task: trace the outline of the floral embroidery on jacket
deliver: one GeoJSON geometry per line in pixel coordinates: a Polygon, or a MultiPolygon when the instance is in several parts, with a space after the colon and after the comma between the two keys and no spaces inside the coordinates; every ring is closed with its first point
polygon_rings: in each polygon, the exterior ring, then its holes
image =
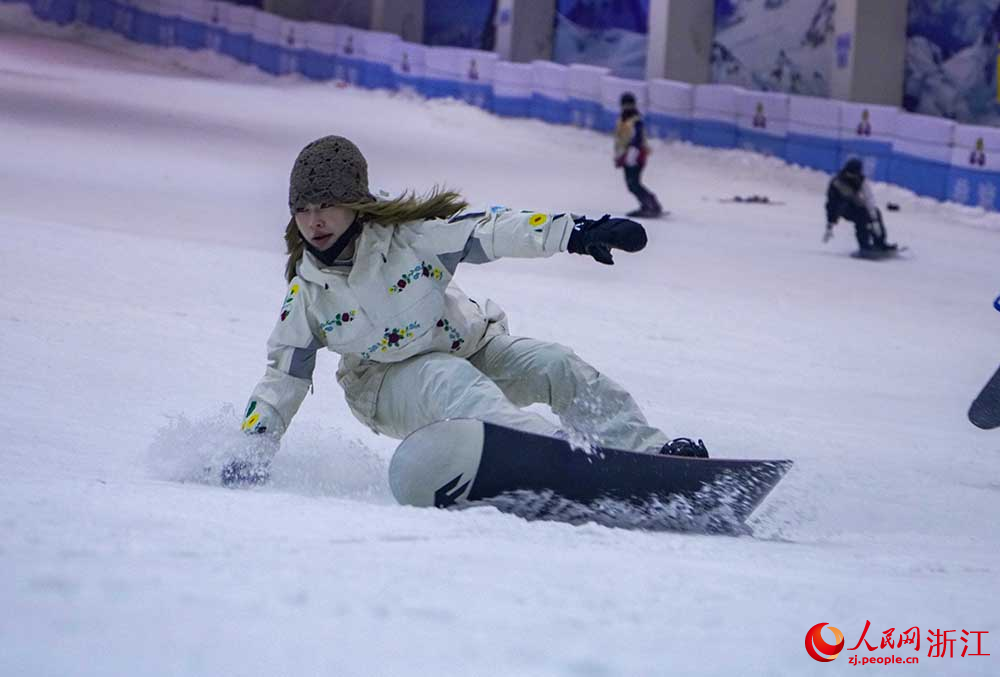
{"type": "Polygon", "coordinates": [[[402,274],[398,281],[389,288],[389,293],[394,294],[402,292],[407,286],[421,277],[428,277],[437,280],[441,280],[442,272],[438,267],[433,267],[429,264],[425,262],[421,262],[412,269],[402,274]]]}
{"type": "Polygon", "coordinates": [[[454,352],[460,349],[464,341],[460,333],[451,326],[447,318],[443,318],[438,321],[436,326],[444,330],[452,341],[450,348],[450,352],[454,352]]]}
{"type": "Polygon", "coordinates": [[[360,354],[363,359],[370,359],[371,354],[378,352],[385,352],[390,348],[400,348],[410,339],[414,337],[414,330],[420,327],[419,322],[412,322],[404,328],[386,328],[382,339],[360,354]]]}
{"type": "Polygon", "coordinates": [[[325,335],[326,334],[333,330],[334,327],[339,327],[352,322],[355,318],[357,310],[351,310],[345,312],[339,313],[332,319],[325,322],[320,326],[325,335]]]}
{"type": "Polygon", "coordinates": [[[281,308],[280,319],[283,322],[290,313],[291,306],[300,289],[298,284],[293,284],[290,288],[281,308]]]}

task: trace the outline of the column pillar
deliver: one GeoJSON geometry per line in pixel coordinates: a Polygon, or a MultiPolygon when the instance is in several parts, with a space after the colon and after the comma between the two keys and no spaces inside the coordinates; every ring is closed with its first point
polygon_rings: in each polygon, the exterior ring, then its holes
{"type": "Polygon", "coordinates": [[[556,4],[556,0],[497,0],[495,51],[501,60],[524,63],[536,60],[550,60],[552,56],[552,49],[556,4]]]}
{"type": "Polygon", "coordinates": [[[906,47],[907,0],[880,0],[876,2],[857,0],[837,0],[835,15],[834,45],[830,89],[831,98],[857,102],[895,106],[902,106],[906,47]]]}
{"type": "Polygon", "coordinates": [[[714,33],[714,0],[650,0],[646,79],[661,78],[695,84],[710,82],[711,75],[710,57],[714,33]]]}
{"type": "Polygon", "coordinates": [[[374,0],[372,6],[372,15],[371,26],[372,30],[394,33],[406,41],[419,44],[423,42],[424,22],[424,0],[374,0]]]}

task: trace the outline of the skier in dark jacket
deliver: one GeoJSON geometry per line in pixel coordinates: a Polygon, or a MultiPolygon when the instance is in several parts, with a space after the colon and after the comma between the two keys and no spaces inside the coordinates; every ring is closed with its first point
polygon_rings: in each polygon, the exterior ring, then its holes
{"type": "Polygon", "coordinates": [[[832,237],[832,228],[841,217],[854,223],[857,241],[862,254],[869,253],[875,254],[895,250],[896,244],[886,242],[886,232],[880,211],[876,206],[860,160],[856,158],[848,160],[838,174],[833,177],[828,186],[826,206],[827,222],[824,243],[832,237]]]}
{"type": "Polygon", "coordinates": [[[629,190],[640,202],[640,207],[627,215],[633,217],[657,217],[662,215],[663,210],[656,196],[641,183],[641,175],[650,151],[646,138],[642,118],[637,108],[635,95],[627,91],[620,98],[621,113],[616,125],[614,143],[614,157],[615,165],[624,170],[626,184],[629,190]]]}

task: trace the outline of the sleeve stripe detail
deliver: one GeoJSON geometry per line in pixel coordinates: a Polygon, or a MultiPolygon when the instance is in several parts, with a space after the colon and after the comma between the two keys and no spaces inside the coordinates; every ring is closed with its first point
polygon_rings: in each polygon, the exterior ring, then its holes
{"type": "Polygon", "coordinates": [[[454,223],[472,218],[480,218],[486,215],[486,212],[481,211],[479,212],[474,212],[457,215],[449,219],[448,223],[454,223]]]}
{"type": "Polygon", "coordinates": [[[316,350],[308,348],[296,348],[293,352],[290,361],[289,367],[287,373],[291,376],[302,379],[311,379],[315,366],[316,350]]]}

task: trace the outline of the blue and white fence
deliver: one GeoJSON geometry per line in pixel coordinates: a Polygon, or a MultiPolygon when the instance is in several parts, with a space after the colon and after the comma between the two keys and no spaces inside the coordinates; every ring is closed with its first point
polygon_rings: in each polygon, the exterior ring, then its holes
{"type": "Polygon", "coordinates": [[[1000,210],[1000,128],[960,125],[955,127],[955,132],[946,199],[991,210],[1000,210]]]}
{"type": "Polygon", "coordinates": [[[691,140],[696,144],[719,148],[731,148],[736,146],[737,136],[737,103],[740,89],[731,85],[717,84],[695,86],[693,99],[691,140]]]}
{"type": "MultiPolygon", "coordinates": [[[[294,44],[294,28],[286,27],[286,22],[281,17],[271,14],[260,12],[253,19],[249,54],[250,62],[256,64],[261,70],[272,75],[285,75],[291,73],[288,52],[285,48],[286,33],[291,29],[291,38],[294,44]]],[[[294,50],[296,71],[298,71],[297,64],[298,50],[294,50]]]]}
{"type": "Polygon", "coordinates": [[[310,22],[303,26],[298,61],[299,73],[312,80],[322,81],[331,80],[335,77],[337,61],[335,33],[328,24],[310,22]]]}
{"type": "Polygon", "coordinates": [[[492,109],[494,71],[498,60],[495,53],[463,48],[447,47],[432,47],[425,50],[425,62],[426,66],[422,93],[430,98],[452,97],[481,108],[492,109]]]}
{"type": "Polygon", "coordinates": [[[811,97],[789,95],[789,120],[785,159],[792,163],[828,172],[834,172],[839,168],[840,145],[841,107],[839,102],[811,97]]]}
{"type": "Polygon", "coordinates": [[[254,32],[258,10],[248,6],[226,5],[224,9],[225,18],[222,36],[221,53],[243,64],[254,64],[266,72],[267,65],[266,61],[254,62],[254,57],[260,58],[262,51],[254,48],[258,44],[255,39],[254,32]]]}
{"type": "Polygon", "coordinates": [[[535,61],[531,63],[532,75],[532,86],[530,116],[555,124],[569,124],[571,117],[569,103],[569,69],[566,65],[543,61],[535,61]]]}
{"type": "Polygon", "coordinates": [[[533,69],[532,64],[504,62],[498,62],[494,71],[493,94],[493,110],[496,114],[506,117],[530,117],[532,113],[532,87],[533,69]]]}
{"type": "Polygon", "coordinates": [[[422,45],[406,42],[401,40],[395,44],[392,65],[392,69],[396,88],[401,91],[417,94],[423,90],[423,82],[426,71],[426,62],[425,55],[428,48],[422,45]]]}
{"type": "MultiPolygon", "coordinates": [[[[196,0],[181,0],[178,6],[178,14],[175,20],[175,26],[176,46],[185,48],[193,51],[207,48],[208,43],[207,36],[213,9],[210,4],[196,0]]],[[[85,4],[91,0],[81,0],[81,5],[85,4]]]]}
{"type": "Polygon", "coordinates": [[[393,66],[398,52],[398,44],[403,41],[398,35],[384,32],[369,32],[364,37],[364,74],[362,79],[364,87],[382,89],[397,89],[395,73],[393,66]]]}
{"type": "Polygon", "coordinates": [[[568,96],[567,101],[570,113],[571,124],[590,129],[598,129],[603,114],[601,102],[602,98],[602,81],[605,77],[609,77],[610,72],[609,68],[580,64],[573,64],[568,67],[568,96]]]}
{"type": "Polygon", "coordinates": [[[336,26],[332,31],[337,58],[335,64],[335,79],[359,86],[364,86],[365,66],[367,62],[365,55],[365,36],[368,31],[344,26],[336,26]]]}
{"type": "Polygon", "coordinates": [[[786,158],[790,106],[789,95],[781,93],[759,92],[740,89],[737,95],[737,145],[741,148],[767,155],[782,158],[786,158]]]}
{"type": "Polygon", "coordinates": [[[620,94],[630,90],[636,97],[651,136],[720,148],[743,148],[827,172],[835,172],[850,156],[862,159],[868,176],[909,188],[918,194],[1000,211],[1000,129],[956,124],[950,120],[907,113],[897,108],[748,90],[723,84],[694,85],[658,79],[643,82],[610,76],[608,68],[577,64],[568,66],[542,61],[523,64],[500,62],[492,52],[406,43],[395,35],[336,25],[286,20],[254,8],[207,0],[0,0],[0,6],[25,5],[38,20],[86,31],[115,33],[132,42],[153,48],[173,48],[186,55],[207,49],[274,75],[298,74],[315,81],[338,80],[362,87],[408,91],[431,98],[453,97],[504,116],[528,117],[603,131],[612,131],[618,114],[620,94]]]}
{"type": "Polygon", "coordinates": [[[897,124],[900,110],[893,107],[851,103],[840,103],[840,142],[838,164],[842,164],[853,156],[862,160],[866,175],[880,181],[888,181],[893,153],[893,144],[896,137],[897,124]]]}
{"type": "Polygon", "coordinates": [[[919,194],[942,200],[946,199],[948,179],[950,174],[956,123],[947,119],[904,113],[900,113],[897,118],[896,131],[889,171],[889,180],[910,189],[919,194]]]}
{"type": "Polygon", "coordinates": [[[648,106],[645,117],[647,131],[651,136],[667,140],[690,141],[691,139],[694,86],[689,84],[660,79],[649,80],[648,93],[648,106]]]}
{"type": "MultiPolygon", "coordinates": [[[[74,22],[76,18],[76,4],[75,0],[35,0],[27,4],[31,4],[33,13],[40,19],[44,21],[55,23],[59,25],[66,25],[74,22]]],[[[0,4],[13,4],[19,0],[0,0],[0,4]]]]}

